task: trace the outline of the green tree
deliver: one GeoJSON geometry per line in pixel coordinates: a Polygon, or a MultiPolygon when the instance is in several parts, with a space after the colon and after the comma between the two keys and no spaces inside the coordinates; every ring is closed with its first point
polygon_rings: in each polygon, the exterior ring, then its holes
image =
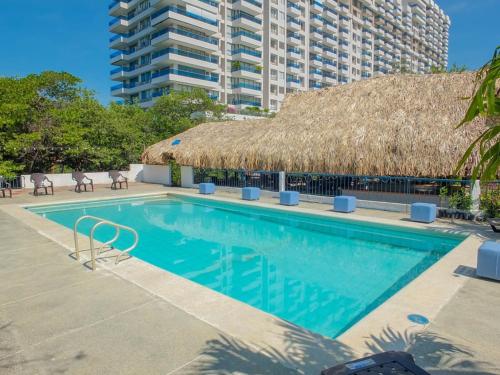
{"type": "Polygon", "coordinates": [[[195,90],[191,92],[174,92],[159,99],[152,108],[145,110],[134,104],[112,104],[107,107],[102,106],[94,97],[94,93],[81,87],[81,81],[70,74],[62,72],[44,72],[38,75],[33,74],[25,77],[0,77],[0,175],[12,176],[22,172],[62,172],[72,170],[104,170],[125,168],[130,162],[138,162],[145,147],[186,130],[210,117],[216,119],[220,118],[225,108],[215,103],[204,90],[195,90]]]}
{"type": "Polygon", "coordinates": [[[52,116],[54,112],[63,108],[80,95],[79,79],[67,73],[53,72],[45,72],[38,75],[32,75],[22,78],[0,77],[0,159],[3,169],[20,170],[23,165],[28,171],[41,170],[46,170],[51,167],[58,158],[57,151],[53,144],[52,139],[56,125],[52,116]]]}
{"type": "Polygon", "coordinates": [[[470,100],[470,105],[463,119],[458,127],[470,125],[473,120],[480,117],[486,119],[486,128],[482,134],[470,145],[457,165],[455,173],[459,173],[465,164],[471,157],[475,150],[479,154],[479,160],[472,172],[472,179],[474,180],[479,177],[484,181],[491,180],[497,178],[499,172],[500,162],[500,89],[499,85],[500,75],[500,45],[495,50],[491,59],[477,72],[474,93],[470,100]]]}
{"type": "Polygon", "coordinates": [[[202,122],[207,120],[207,116],[216,119],[220,119],[226,107],[216,104],[208,95],[204,90],[196,89],[190,92],[185,91],[181,92],[172,92],[168,95],[160,97],[157,101],[148,111],[150,118],[149,129],[145,130],[155,135],[155,139],[150,141],[157,141],[171,137],[176,134],[180,133],[202,122]]]}

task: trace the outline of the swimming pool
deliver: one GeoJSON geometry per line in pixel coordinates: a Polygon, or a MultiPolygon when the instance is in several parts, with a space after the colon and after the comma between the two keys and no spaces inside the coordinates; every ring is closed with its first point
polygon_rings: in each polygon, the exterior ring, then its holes
{"type": "MultiPolygon", "coordinates": [[[[336,337],[377,307],[459,244],[466,237],[429,231],[373,224],[345,219],[332,218],[199,198],[170,195],[34,207],[28,209],[70,229],[81,215],[95,215],[135,228],[140,236],[139,246],[130,254],[142,260],[310,330],[331,337],[336,337]]],[[[96,239],[103,241],[110,238],[114,233],[112,229],[100,228],[96,231],[96,239]]],[[[125,234],[116,245],[118,249],[127,247],[133,239],[125,234]]],[[[81,226],[81,233],[88,234],[92,223],[84,222],[81,226]]]]}

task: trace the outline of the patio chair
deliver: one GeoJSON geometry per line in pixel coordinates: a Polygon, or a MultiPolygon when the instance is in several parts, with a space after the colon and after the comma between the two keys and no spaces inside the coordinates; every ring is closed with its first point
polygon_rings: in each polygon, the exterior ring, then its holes
{"type": "Polygon", "coordinates": [[[90,185],[92,193],[94,190],[93,181],[94,180],[85,175],[85,173],[78,171],[76,171],[72,173],[72,178],[76,183],[75,188],[75,192],[81,193],[82,189],[81,191],[82,185],[83,187],[85,192],[87,192],[87,185],[90,185]]]}
{"type": "Polygon", "coordinates": [[[128,178],[124,176],[121,172],[114,170],[113,171],[109,171],[109,176],[112,180],[111,189],[116,190],[118,185],[121,190],[122,188],[122,184],[125,184],[127,190],[128,188],[128,178]]]}
{"type": "Polygon", "coordinates": [[[489,223],[493,231],[497,233],[500,232],[500,218],[494,218],[492,219],[488,219],[488,223],[489,223]]]}
{"type": "Polygon", "coordinates": [[[10,183],[7,182],[3,176],[0,176],[0,191],[4,199],[6,196],[6,192],[10,193],[9,194],[9,197],[12,198],[12,191],[10,183]]]}
{"type": "Polygon", "coordinates": [[[48,189],[50,189],[51,193],[51,195],[54,195],[53,182],[46,177],[45,174],[41,173],[33,173],[30,178],[30,180],[33,184],[34,185],[34,189],[33,193],[36,197],[40,194],[37,192],[41,189],[45,190],[45,195],[48,195],[48,189]]]}

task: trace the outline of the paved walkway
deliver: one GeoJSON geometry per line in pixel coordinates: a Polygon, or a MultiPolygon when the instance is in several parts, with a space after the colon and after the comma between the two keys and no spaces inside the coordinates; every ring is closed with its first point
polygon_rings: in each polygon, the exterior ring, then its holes
{"type": "MultiPolygon", "coordinates": [[[[273,352],[272,348],[264,352],[217,329],[177,308],[137,286],[103,269],[92,273],[70,258],[66,250],[10,216],[2,215],[0,221],[0,374],[292,374],[299,373],[282,365],[292,353],[273,352]]],[[[394,349],[406,349],[414,354],[418,363],[437,375],[500,374],[500,284],[474,278],[472,269],[457,269],[457,277],[468,278],[463,288],[455,295],[423,333],[415,335],[405,332],[392,331],[390,324],[383,335],[376,337],[367,332],[366,339],[372,352],[394,349]]],[[[33,197],[25,193],[12,199],[0,199],[0,205],[5,204],[34,202],[41,203],[68,199],[85,199],[162,190],[158,185],[132,184],[129,191],[112,191],[105,187],[98,187],[94,194],[76,194],[67,189],[58,189],[54,197],[33,197]]],[[[474,224],[458,224],[468,226],[487,236],[493,235],[485,226],[474,224]]],[[[344,360],[354,357],[355,349],[338,346],[344,360]]],[[[404,214],[382,213],[383,217],[403,218],[404,214]]],[[[378,211],[360,210],[360,214],[372,215],[378,211]]],[[[291,337],[295,341],[306,343],[304,337],[291,337]]],[[[328,208],[323,205],[307,204],[323,210],[328,208]]],[[[329,363],[316,363],[318,370],[329,363]]]]}

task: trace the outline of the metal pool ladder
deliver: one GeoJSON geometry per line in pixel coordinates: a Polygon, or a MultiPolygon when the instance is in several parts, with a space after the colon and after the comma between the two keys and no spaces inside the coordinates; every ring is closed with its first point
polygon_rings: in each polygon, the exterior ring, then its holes
{"type": "Polygon", "coordinates": [[[137,231],[130,227],[115,223],[105,219],[90,215],[86,215],[79,218],[74,225],[74,231],[75,253],[78,261],[80,258],[80,252],[78,236],[78,225],[85,220],[93,220],[97,222],[92,227],[90,233],[90,244],[92,268],[93,272],[96,268],[96,249],[94,243],[94,232],[98,227],[107,225],[115,228],[115,233],[114,237],[106,242],[100,247],[97,250],[97,254],[98,256],[103,248],[111,245],[119,239],[121,229],[127,231],[133,234],[134,238],[134,242],[131,246],[124,250],[116,257],[115,264],[118,264],[120,258],[132,251],[137,246],[139,239],[137,231]]]}

